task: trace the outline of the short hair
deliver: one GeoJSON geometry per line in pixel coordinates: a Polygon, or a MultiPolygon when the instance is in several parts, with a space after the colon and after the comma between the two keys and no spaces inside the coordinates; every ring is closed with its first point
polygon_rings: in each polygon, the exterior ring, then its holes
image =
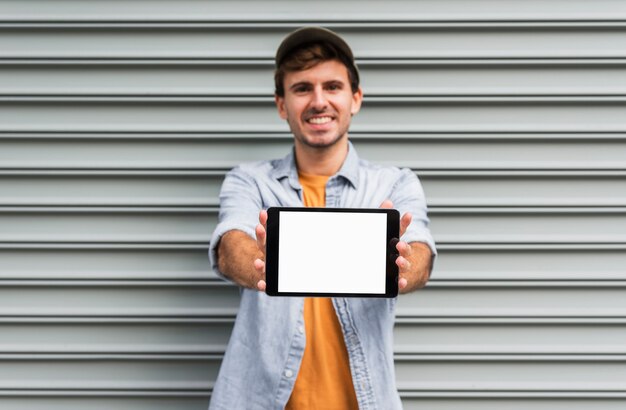
{"type": "Polygon", "coordinates": [[[355,70],[354,66],[349,60],[349,58],[342,53],[334,46],[328,43],[312,43],[296,49],[287,55],[276,69],[274,74],[275,88],[275,93],[277,96],[284,97],[284,78],[286,73],[310,69],[323,62],[334,60],[340,61],[347,69],[350,84],[352,93],[357,93],[359,85],[359,77],[355,70]]]}

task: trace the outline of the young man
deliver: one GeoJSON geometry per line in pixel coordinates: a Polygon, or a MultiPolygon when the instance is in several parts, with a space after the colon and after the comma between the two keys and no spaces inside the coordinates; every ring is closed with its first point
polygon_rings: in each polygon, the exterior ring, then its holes
{"type": "Polygon", "coordinates": [[[275,99],[280,117],[286,120],[294,137],[294,150],[283,159],[242,165],[227,174],[220,196],[220,218],[211,240],[210,254],[213,267],[219,274],[241,286],[241,305],[212,396],[210,409],[399,409],[401,404],[395,385],[392,338],[396,299],[358,298],[308,298],[268,297],[265,293],[265,266],[264,262],[266,209],[271,206],[319,206],[363,208],[394,207],[401,212],[401,240],[398,244],[399,288],[404,293],[423,287],[428,279],[435,251],[434,243],[429,231],[424,195],[419,181],[410,170],[374,165],[360,159],[347,136],[352,116],[359,111],[363,95],[359,82],[359,74],[350,48],[337,34],[319,27],[305,27],[285,37],[276,54],[275,99]]]}

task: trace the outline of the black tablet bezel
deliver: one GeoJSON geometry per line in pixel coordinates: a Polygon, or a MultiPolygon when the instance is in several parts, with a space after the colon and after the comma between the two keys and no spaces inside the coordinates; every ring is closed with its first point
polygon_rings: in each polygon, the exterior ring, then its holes
{"type": "Polygon", "coordinates": [[[359,297],[392,298],[398,296],[398,267],[395,262],[398,255],[396,246],[399,236],[399,213],[396,209],[366,208],[326,208],[304,207],[271,207],[267,209],[268,214],[266,244],[266,293],[270,296],[294,296],[317,297],[359,297]],[[346,213],[374,213],[387,215],[387,236],[386,284],[385,293],[332,293],[300,292],[278,292],[279,229],[281,212],[323,212],[346,213]]]}

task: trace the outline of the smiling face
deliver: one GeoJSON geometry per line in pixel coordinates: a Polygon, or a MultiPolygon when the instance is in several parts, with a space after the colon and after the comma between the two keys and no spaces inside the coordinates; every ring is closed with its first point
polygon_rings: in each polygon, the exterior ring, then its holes
{"type": "Polygon", "coordinates": [[[321,149],[331,147],[340,141],[347,141],[347,134],[352,115],[359,111],[362,99],[362,92],[360,88],[353,94],[346,66],[338,60],[329,60],[320,63],[306,70],[287,72],[284,78],[284,96],[276,96],[275,98],[280,117],[288,122],[295,139],[296,146],[321,149]]]}

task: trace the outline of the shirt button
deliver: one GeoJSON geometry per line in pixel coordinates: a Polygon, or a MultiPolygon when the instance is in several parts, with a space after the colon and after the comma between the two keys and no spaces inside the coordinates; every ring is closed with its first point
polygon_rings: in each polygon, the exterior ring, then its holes
{"type": "Polygon", "coordinates": [[[298,331],[302,334],[303,334],[305,330],[303,326],[299,326],[298,329],[298,331]]]}
{"type": "Polygon", "coordinates": [[[286,372],[284,373],[287,378],[291,378],[293,375],[293,371],[288,369],[289,370],[284,371],[286,372]]]}

